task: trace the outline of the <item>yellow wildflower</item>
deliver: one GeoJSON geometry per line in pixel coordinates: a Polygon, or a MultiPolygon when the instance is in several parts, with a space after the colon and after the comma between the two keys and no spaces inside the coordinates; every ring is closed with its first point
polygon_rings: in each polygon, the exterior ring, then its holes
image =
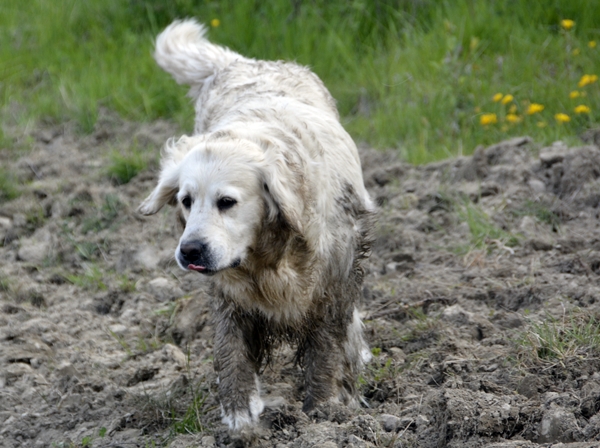
{"type": "Polygon", "coordinates": [[[503,94],[501,93],[496,93],[492,98],[492,99],[494,102],[498,102],[503,98],[503,94]]]}
{"type": "Polygon", "coordinates": [[[578,83],[578,87],[580,87],[580,88],[593,83],[597,81],[598,80],[598,76],[596,75],[584,74],[578,83]]]}
{"type": "Polygon", "coordinates": [[[517,106],[516,104],[512,104],[509,109],[509,113],[514,114],[517,112],[517,106]]]}
{"type": "Polygon", "coordinates": [[[512,96],[514,95],[508,94],[502,98],[501,103],[505,105],[513,101],[514,97],[512,96]]]}
{"type": "Polygon", "coordinates": [[[510,113],[506,115],[506,120],[510,123],[516,123],[520,121],[521,119],[519,116],[513,113],[510,113]]]}
{"type": "Polygon", "coordinates": [[[495,113],[487,113],[489,114],[485,114],[481,115],[480,120],[480,124],[484,126],[486,126],[490,124],[495,124],[498,122],[497,117],[495,113]]]}
{"type": "Polygon", "coordinates": [[[566,114],[562,113],[558,113],[556,114],[555,115],[555,119],[560,123],[565,123],[570,121],[570,117],[566,114]]]}
{"type": "Polygon", "coordinates": [[[219,27],[221,22],[220,21],[219,19],[215,18],[211,20],[210,25],[214,28],[219,27]]]}
{"type": "Polygon", "coordinates": [[[591,48],[596,48],[597,44],[597,42],[593,40],[588,42],[588,47],[591,48]]]}
{"type": "Polygon", "coordinates": [[[589,114],[591,110],[590,107],[589,107],[585,105],[579,105],[574,108],[574,112],[578,114],[582,114],[584,113],[589,114]]]}
{"type": "Polygon", "coordinates": [[[581,52],[579,48],[576,48],[572,50],[572,55],[574,56],[578,56],[581,52]]]}
{"type": "Polygon", "coordinates": [[[573,20],[568,19],[564,19],[562,20],[561,21],[561,25],[564,29],[568,31],[574,27],[575,23],[573,20]]]}
{"type": "Polygon", "coordinates": [[[569,96],[571,99],[575,99],[581,96],[581,93],[578,91],[571,91],[569,95],[569,96]]]}
{"type": "Polygon", "coordinates": [[[527,114],[530,115],[540,112],[544,110],[544,106],[540,104],[536,103],[531,103],[528,108],[527,110],[527,114]]]}

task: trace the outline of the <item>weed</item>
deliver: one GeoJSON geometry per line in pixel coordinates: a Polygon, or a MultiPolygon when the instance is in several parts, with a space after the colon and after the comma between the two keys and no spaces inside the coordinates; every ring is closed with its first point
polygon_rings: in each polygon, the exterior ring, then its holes
{"type": "Polygon", "coordinates": [[[517,236],[503,230],[494,224],[486,213],[478,206],[466,200],[463,207],[458,209],[458,215],[459,219],[467,223],[471,234],[471,246],[461,249],[468,253],[472,248],[485,249],[489,253],[494,246],[501,248],[513,247],[519,244],[519,240],[517,236]]]}
{"type": "Polygon", "coordinates": [[[587,357],[593,353],[597,355],[600,351],[600,322],[593,316],[578,311],[559,319],[548,316],[541,322],[532,323],[527,331],[516,343],[523,348],[526,359],[539,363],[547,363],[564,362],[575,357],[587,357]]]}
{"type": "Polygon", "coordinates": [[[524,216],[533,216],[540,222],[551,226],[552,230],[556,232],[560,229],[561,220],[560,216],[544,204],[538,201],[526,200],[522,207],[513,211],[514,215],[519,217],[524,216]]]}
{"type": "Polygon", "coordinates": [[[94,291],[107,289],[107,287],[103,280],[105,276],[104,272],[97,266],[93,265],[87,265],[84,274],[65,274],[64,278],[74,285],[84,289],[94,291]]]}
{"type": "Polygon", "coordinates": [[[123,274],[118,276],[118,282],[119,288],[122,292],[129,293],[134,292],[136,289],[136,284],[135,280],[129,278],[129,276],[125,274],[123,274]]]}
{"type": "Polygon", "coordinates": [[[107,169],[107,174],[115,184],[126,184],[140,172],[147,168],[147,163],[141,151],[137,149],[133,149],[129,154],[122,154],[116,151],[113,152],[110,157],[110,163],[107,169]]]}
{"type": "Polygon", "coordinates": [[[84,233],[93,232],[95,233],[105,229],[110,228],[115,225],[115,222],[119,216],[124,206],[118,197],[118,196],[111,194],[107,194],[101,207],[96,216],[83,220],[81,232],[84,233]]]}
{"type": "Polygon", "coordinates": [[[16,179],[13,174],[4,168],[0,168],[0,202],[4,201],[8,201],[16,198],[20,195],[20,191],[16,179]]]}
{"type": "Polygon", "coordinates": [[[179,418],[173,417],[173,423],[171,428],[174,433],[183,434],[198,433],[204,431],[205,427],[202,423],[201,418],[204,414],[203,408],[206,401],[206,394],[197,389],[192,391],[193,398],[191,402],[184,413],[183,417],[179,418]]]}

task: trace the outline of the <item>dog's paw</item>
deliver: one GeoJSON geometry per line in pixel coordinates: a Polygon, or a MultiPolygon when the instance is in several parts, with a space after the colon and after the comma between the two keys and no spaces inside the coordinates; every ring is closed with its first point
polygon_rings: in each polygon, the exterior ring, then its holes
{"type": "Polygon", "coordinates": [[[226,412],[222,406],[221,407],[222,422],[228,426],[230,430],[237,431],[253,425],[257,423],[261,414],[265,408],[265,404],[258,394],[255,394],[250,397],[250,401],[247,409],[230,412],[226,412]]]}

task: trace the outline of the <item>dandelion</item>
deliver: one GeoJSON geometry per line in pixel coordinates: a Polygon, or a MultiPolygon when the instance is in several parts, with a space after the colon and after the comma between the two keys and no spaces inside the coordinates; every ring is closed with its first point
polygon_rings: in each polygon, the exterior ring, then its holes
{"type": "Polygon", "coordinates": [[[569,94],[569,98],[574,99],[575,99],[581,96],[581,93],[578,91],[571,91],[569,94]]]}
{"type": "Polygon", "coordinates": [[[570,117],[566,114],[562,113],[556,113],[555,116],[556,121],[560,123],[565,123],[570,121],[570,117]]]}
{"type": "Polygon", "coordinates": [[[521,119],[519,116],[513,113],[510,113],[506,115],[506,120],[510,123],[518,123],[521,119]]]}
{"type": "Polygon", "coordinates": [[[589,107],[585,105],[579,105],[574,108],[574,112],[578,114],[589,114],[591,111],[590,107],[589,107]]]}
{"type": "Polygon", "coordinates": [[[574,56],[578,56],[581,52],[582,51],[578,48],[576,48],[572,50],[572,55],[574,56]]]}
{"type": "Polygon", "coordinates": [[[575,23],[573,20],[568,19],[565,19],[561,20],[561,27],[567,31],[571,30],[574,27],[575,23]]]}
{"type": "Polygon", "coordinates": [[[544,110],[544,106],[540,104],[536,103],[532,103],[528,106],[527,113],[528,115],[532,115],[536,113],[540,112],[544,110]]]}
{"type": "Polygon", "coordinates": [[[480,124],[484,126],[486,126],[491,124],[495,124],[498,122],[496,113],[487,113],[489,114],[485,114],[481,115],[480,120],[480,124]]]}
{"type": "Polygon", "coordinates": [[[597,42],[593,40],[588,42],[588,47],[591,48],[596,48],[597,44],[597,42]]]}
{"type": "Polygon", "coordinates": [[[501,93],[496,93],[492,98],[492,99],[494,102],[498,102],[503,98],[503,94],[501,93]]]}
{"type": "Polygon", "coordinates": [[[598,76],[596,75],[584,74],[578,83],[578,87],[584,87],[597,81],[598,80],[598,76]]]}
{"type": "Polygon", "coordinates": [[[509,113],[511,114],[515,114],[517,112],[517,108],[518,109],[516,104],[512,104],[509,109],[509,113]]]}
{"type": "Polygon", "coordinates": [[[513,101],[514,97],[512,96],[514,95],[508,94],[501,99],[501,103],[504,105],[505,105],[513,101]]]}
{"type": "Polygon", "coordinates": [[[215,28],[220,26],[220,20],[216,18],[213,18],[210,23],[211,27],[215,28]]]}

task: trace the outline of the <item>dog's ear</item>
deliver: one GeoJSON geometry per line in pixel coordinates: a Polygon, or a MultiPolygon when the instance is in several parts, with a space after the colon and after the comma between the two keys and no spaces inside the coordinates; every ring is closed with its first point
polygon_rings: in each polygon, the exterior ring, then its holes
{"type": "Polygon", "coordinates": [[[165,204],[176,205],[177,201],[176,197],[179,187],[180,162],[189,150],[189,137],[183,136],[177,141],[170,139],[165,146],[162,157],[161,164],[161,171],[158,183],[154,190],[142,203],[138,208],[138,212],[144,215],[149,215],[154,214],[161,210],[165,204]]]}
{"type": "Polygon", "coordinates": [[[278,155],[271,158],[267,156],[262,171],[263,188],[268,206],[268,220],[272,222],[282,221],[293,230],[298,233],[302,234],[306,200],[306,188],[299,164],[285,156],[278,155]]]}

